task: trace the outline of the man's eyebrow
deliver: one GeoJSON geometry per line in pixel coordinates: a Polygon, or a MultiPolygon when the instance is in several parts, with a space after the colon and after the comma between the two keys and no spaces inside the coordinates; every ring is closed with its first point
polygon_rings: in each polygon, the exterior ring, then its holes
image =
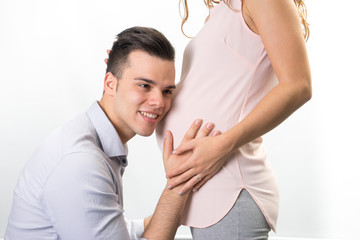
{"type": "MultiPolygon", "coordinates": [[[[136,78],[133,80],[143,81],[149,83],[147,84],[156,85],[158,84],[154,81],[149,79],[143,78],[136,78]]],[[[175,89],[176,87],[176,85],[171,85],[166,87],[168,89],[175,89]]]]}

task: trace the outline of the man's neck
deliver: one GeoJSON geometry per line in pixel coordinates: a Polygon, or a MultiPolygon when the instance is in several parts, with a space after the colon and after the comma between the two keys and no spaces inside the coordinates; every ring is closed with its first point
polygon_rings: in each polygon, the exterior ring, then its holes
{"type": "Polygon", "coordinates": [[[111,105],[111,104],[106,98],[105,100],[105,96],[104,95],[98,103],[101,108],[102,109],[109,120],[114,127],[118,134],[121,140],[124,145],[132,138],[136,135],[135,134],[132,136],[128,137],[123,134],[123,132],[120,126],[119,125],[121,124],[117,124],[113,116],[112,111],[113,113],[112,109],[114,109],[111,105]]]}

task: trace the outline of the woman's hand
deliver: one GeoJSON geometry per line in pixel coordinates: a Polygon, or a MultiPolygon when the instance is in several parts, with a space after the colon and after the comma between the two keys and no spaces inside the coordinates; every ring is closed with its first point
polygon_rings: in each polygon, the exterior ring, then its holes
{"type": "MultiPolygon", "coordinates": [[[[164,166],[168,177],[171,172],[178,172],[178,169],[192,157],[193,154],[192,151],[185,150],[180,154],[173,154],[173,139],[172,135],[170,131],[166,131],[164,142],[163,154],[164,166]]],[[[193,123],[183,138],[180,146],[184,146],[189,143],[196,138],[197,139],[203,138],[209,136],[214,127],[213,123],[208,123],[200,130],[202,124],[202,120],[198,120],[193,123]]],[[[190,173],[187,173],[184,181],[173,181],[173,179],[169,179],[169,188],[171,189],[187,181],[180,189],[179,194],[185,193],[195,185],[199,183],[200,176],[195,174],[191,175],[187,175],[190,173]]],[[[217,136],[221,133],[218,131],[214,131],[211,136],[217,136]]]]}
{"type": "MultiPolygon", "coordinates": [[[[109,57],[111,50],[110,49],[107,49],[107,54],[109,57]]],[[[107,64],[109,59],[107,58],[104,59],[105,64],[107,64]]]]}
{"type": "MultiPolygon", "coordinates": [[[[220,132],[216,131],[210,136],[199,136],[194,139],[183,141],[177,149],[173,153],[172,158],[181,158],[184,160],[181,165],[167,172],[167,177],[170,178],[169,183],[169,188],[175,187],[182,183],[186,182],[179,191],[184,193],[193,188],[193,191],[196,191],[220,170],[227,158],[226,158],[231,151],[231,146],[225,142],[220,132]]],[[[208,123],[203,129],[212,129],[213,125],[208,123]]]]}

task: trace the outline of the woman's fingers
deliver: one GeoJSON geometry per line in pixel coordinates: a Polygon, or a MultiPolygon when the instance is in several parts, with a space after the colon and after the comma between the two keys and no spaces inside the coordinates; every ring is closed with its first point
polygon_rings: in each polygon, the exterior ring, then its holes
{"type": "Polygon", "coordinates": [[[207,176],[205,177],[200,181],[193,187],[193,192],[197,192],[211,177],[207,176]]]}
{"type": "Polygon", "coordinates": [[[171,189],[185,182],[189,182],[194,175],[194,171],[191,169],[185,172],[180,175],[177,176],[170,179],[168,186],[169,189],[171,189]]]}
{"type": "MultiPolygon", "coordinates": [[[[108,57],[110,55],[111,49],[107,49],[107,52],[106,50],[108,57]]],[[[104,61],[107,65],[109,59],[107,57],[106,59],[105,57],[104,61]]]]}
{"type": "Polygon", "coordinates": [[[182,195],[193,188],[195,186],[203,181],[199,175],[198,173],[197,175],[195,175],[184,184],[184,186],[182,186],[179,192],[180,195],[182,195]]]}
{"type": "MultiPolygon", "coordinates": [[[[215,124],[208,122],[201,129],[202,120],[196,119],[190,127],[185,134],[179,147],[171,153],[176,154],[176,158],[179,157],[183,157],[190,154],[191,155],[183,159],[187,159],[184,163],[177,167],[168,171],[167,173],[167,177],[170,178],[168,188],[171,189],[181,184],[185,184],[181,188],[180,193],[184,193],[190,190],[195,186],[199,187],[208,180],[207,173],[202,172],[199,168],[196,167],[196,163],[192,160],[195,156],[192,152],[196,146],[197,140],[194,140],[194,138],[200,138],[209,136],[211,132],[211,136],[217,136],[221,134],[220,131],[216,131],[212,132],[215,124]],[[200,179],[203,177],[205,179],[200,179]]],[[[167,139],[164,143],[164,162],[170,155],[169,151],[172,149],[172,142],[171,143],[171,148],[167,139]]],[[[166,133],[166,139],[169,138],[168,134],[172,133],[166,133]]],[[[172,140],[172,134],[171,139],[172,140]]]]}
{"type": "Polygon", "coordinates": [[[186,161],[179,166],[174,169],[170,170],[167,174],[167,177],[170,178],[177,176],[186,172],[190,170],[191,169],[190,162],[190,161],[186,161]]]}

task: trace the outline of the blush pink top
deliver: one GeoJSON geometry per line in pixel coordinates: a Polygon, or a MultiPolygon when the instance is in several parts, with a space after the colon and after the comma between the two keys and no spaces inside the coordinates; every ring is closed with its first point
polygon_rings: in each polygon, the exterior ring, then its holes
{"type": "MultiPolygon", "coordinates": [[[[240,0],[230,0],[229,5],[222,2],[212,9],[210,17],[196,37],[190,41],[184,52],[182,74],[178,88],[175,94],[172,107],[165,119],[158,127],[157,132],[159,146],[162,144],[165,129],[171,130],[174,136],[174,147],[178,146],[184,134],[194,120],[198,118],[215,123],[215,128],[223,132],[227,131],[245,118],[263,98],[278,82],[260,37],[249,29],[242,16],[240,0]]],[[[278,212],[278,187],[272,171],[267,160],[266,152],[262,143],[263,139],[259,138],[239,148],[228,160],[224,167],[197,192],[192,193],[185,210],[183,221],[184,225],[203,228],[215,224],[220,220],[230,211],[242,189],[246,189],[256,202],[273,230],[275,230],[278,212]]]]}

